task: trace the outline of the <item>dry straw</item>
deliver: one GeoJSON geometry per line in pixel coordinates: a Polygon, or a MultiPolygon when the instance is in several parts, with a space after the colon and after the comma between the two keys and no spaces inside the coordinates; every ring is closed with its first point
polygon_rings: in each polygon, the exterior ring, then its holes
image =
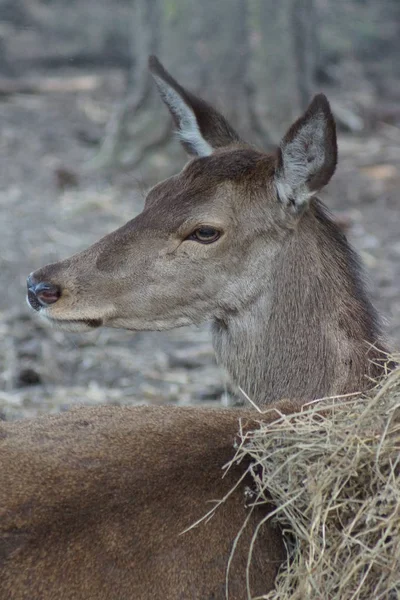
{"type": "MultiPolygon", "coordinates": [[[[278,577],[276,590],[262,597],[269,600],[392,600],[400,598],[400,369],[388,375],[368,396],[323,401],[305,406],[300,414],[280,417],[275,423],[266,425],[260,420],[260,428],[243,434],[234,461],[251,458],[251,468],[257,490],[255,503],[272,501],[277,507],[272,516],[283,528],[288,549],[288,560],[278,577]]],[[[253,598],[250,585],[248,585],[248,598],[253,598]]],[[[263,530],[261,524],[255,536],[263,530]]]]}

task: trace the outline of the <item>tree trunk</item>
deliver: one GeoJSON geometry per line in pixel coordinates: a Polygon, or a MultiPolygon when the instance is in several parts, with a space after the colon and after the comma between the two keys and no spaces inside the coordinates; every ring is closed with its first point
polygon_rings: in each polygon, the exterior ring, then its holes
{"type": "Polygon", "coordinates": [[[167,166],[165,149],[173,162],[184,158],[176,143],[172,144],[170,117],[161,105],[147,71],[146,63],[148,54],[155,53],[178,81],[220,109],[231,122],[244,139],[266,148],[277,142],[285,129],[310,99],[313,85],[313,61],[310,40],[315,39],[310,17],[314,0],[222,0],[213,0],[136,0],[132,34],[134,42],[132,53],[134,62],[126,97],[116,109],[111,119],[100,152],[92,163],[96,166],[135,166],[152,156],[153,167],[167,166]]]}

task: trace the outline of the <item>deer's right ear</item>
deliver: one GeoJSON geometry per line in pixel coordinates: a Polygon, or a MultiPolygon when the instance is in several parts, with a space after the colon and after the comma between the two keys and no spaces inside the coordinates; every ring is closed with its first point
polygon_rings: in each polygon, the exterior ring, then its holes
{"type": "Polygon", "coordinates": [[[196,156],[206,156],[211,154],[214,150],[239,141],[239,137],[222,115],[202,100],[180,86],[164,68],[155,56],[149,56],[149,69],[157,85],[160,95],[167,106],[174,120],[181,143],[189,154],[196,156]]]}
{"type": "Polygon", "coordinates": [[[275,183],[279,198],[283,203],[291,206],[295,209],[301,209],[313,195],[329,182],[335,170],[337,161],[337,147],[335,123],[328,100],[323,94],[316,95],[304,115],[295,122],[285,136],[280,144],[277,167],[275,175],[275,183]]]}

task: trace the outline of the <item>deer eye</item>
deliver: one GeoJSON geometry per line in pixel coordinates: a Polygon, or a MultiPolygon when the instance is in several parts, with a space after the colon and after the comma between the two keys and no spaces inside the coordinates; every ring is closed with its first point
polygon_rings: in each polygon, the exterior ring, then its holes
{"type": "Polygon", "coordinates": [[[200,227],[192,232],[187,239],[197,241],[204,244],[208,244],[216,241],[220,237],[221,233],[220,231],[212,227],[200,227]]]}

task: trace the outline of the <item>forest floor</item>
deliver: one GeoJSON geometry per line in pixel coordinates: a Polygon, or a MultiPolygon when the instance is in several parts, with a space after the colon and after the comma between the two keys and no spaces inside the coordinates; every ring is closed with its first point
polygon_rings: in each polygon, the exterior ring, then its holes
{"type": "MultiPolygon", "coordinates": [[[[215,405],[230,402],[224,376],[215,364],[209,327],[185,328],[163,333],[136,333],[104,329],[87,335],[67,334],[45,328],[25,304],[25,280],[29,272],[84,248],[140,212],[146,187],[141,170],[117,174],[87,172],[83,167],[93,156],[115,102],[123,91],[122,77],[114,70],[86,73],[70,69],[60,78],[43,78],[41,93],[14,93],[0,96],[1,139],[0,190],[0,284],[0,414],[2,418],[17,418],[64,410],[76,403],[200,403],[215,405]]],[[[321,197],[337,217],[346,223],[348,237],[361,255],[369,275],[371,292],[375,304],[386,320],[386,330],[396,349],[400,343],[400,206],[398,192],[400,181],[400,128],[379,122],[372,133],[341,134],[339,138],[339,167],[328,189],[321,197]]]]}

